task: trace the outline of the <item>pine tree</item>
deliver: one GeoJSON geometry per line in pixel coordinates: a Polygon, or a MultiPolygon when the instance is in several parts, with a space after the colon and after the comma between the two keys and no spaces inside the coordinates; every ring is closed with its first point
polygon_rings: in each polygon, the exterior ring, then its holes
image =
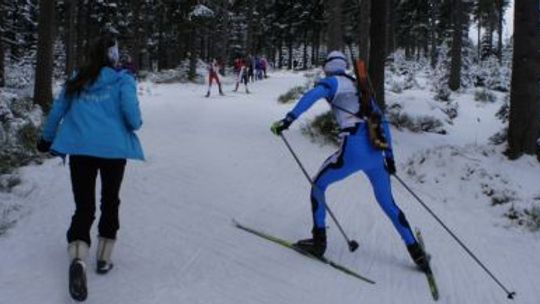
{"type": "Polygon", "coordinates": [[[373,1],[372,4],[371,16],[372,22],[371,21],[370,42],[371,40],[370,49],[369,74],[371,78],[377,99],[377,102],[381,109],[385,109],[385,96],[384,92],[385,76],[385,65],[386,23],[386,1],[373,1]]]}
{"type": "Polygon", "coordinates": [[[52,87],[53,65],[54,22],[55,10],[54,1],[44,0],[40,0],[39,12],[38,39],[38,47],[36,73],[34,92],[34,103],[40,105],[43,109],[48,110],[52,101],[52,87]]]}
{"type": "Polygon", "coordinates": [[[344,31],[343,22],[342,24],[343,16],[343,0],[330,0],[326,1],[327,5],[327,17],[328,29],[327,27],[328,35],[328,39],[327,44],[328,50],[343,50],[344,46],[343,35],[344,31]]]}
{"type": "Polygon", "coordinates": [[[464,8],[462,0],[454,0],[454,5],[453,10],[454,14],[453,25],[453,33],[451,53],[451,65],[449,83],[449,88],[454,91],[458,90],[461,85],[461,78],[462,56],[463,36],[464,12],[464,8]]]}
{"type": "Polygon", "coordinates": [[[5,86],[5,66],[4,61],[5,63],[4,41],[6,24],[6,17],[7,5],[5,4],[5,0],[0,0],[0,87],[1,87],[5,86]]]}
{"type": "Polygon", "coordinates": [[[512,159],[518,158],[523,154],[532,154],[536,153],[536,142],[540,128],[540,100],[539,96],[540,92],[539,88],[540,78],[540,52],[538,51],[540,44],[540,25],[539,27],[540,13],[538,1],[518,1],[515,2],[515,13],[514,46],[511,89],[510,112],[508,136],[508,156],[512,159]]]}

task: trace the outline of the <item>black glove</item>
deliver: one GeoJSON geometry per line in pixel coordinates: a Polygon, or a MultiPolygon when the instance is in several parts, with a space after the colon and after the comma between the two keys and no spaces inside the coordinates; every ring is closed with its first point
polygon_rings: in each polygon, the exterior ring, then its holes
{"type": "Polygon", "coordinates": [[[287,130],[294,120],[294,119],[289,116],[288,116],[283,119],[275,122],[274,122],[271,127],[271,131],[276,135],[278,136],[285,130],[287,130]]]}
{"type": "Polygon", "coordinates": [[[394,159],[391,157],[386,157],[385,160],[385,167],[386,169],[391,175],[396,173],[396,168],[394,159]]]}
{"type": "Polygon", "coordinates": [[[39,152],[45,153],[50,151],[50,146],[51,148],[52,143],[41,138],[38,142],[36,147],[39,152]]]}

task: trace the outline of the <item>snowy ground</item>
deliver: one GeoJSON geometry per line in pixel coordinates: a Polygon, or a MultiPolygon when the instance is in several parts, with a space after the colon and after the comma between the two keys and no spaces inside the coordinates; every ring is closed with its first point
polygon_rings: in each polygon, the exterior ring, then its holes
{"type": "MultiPolygon", "coordinates": [[[[400,239],[375,202],[366,178],[360,173],[328,190],[328,202],[350,236],[361,244],[355,253],[349,253],[335,225],[329,220],[329,242],[328,257],[352,268],[376,281],[376,285],[369,285],[299,255],[234,228],[230,223],[233,217],[244,223],[291,240],[307,237],[311,224],[309,186],[281,141],[269,132],[270,123],[283,116],[292,106],[276,104],[277,97],[288,89],[306,82],[302,74],[276,73],[267,80],[252,86],[252,94],[232,93],[230,83],[226,88],[227,97],[203,98],[206,86],[173,84],[154,86],[143,83],[141,100],[145,123],[140,135],[147,154],[147,162],[129,162],[122,190],[121,225],[114,257],[115,269],[105,277],[93,273],[94,259],[89,259],[89,303],[217,303],[221,304],[256,303],[432,303],[425,277],[414,268],[400,239]]],[[[449,135],[393,132],[399,174],[462,239],[508,288],[519,293],[515,303],[539,303],[540,235],[514,225],[502,215],[509,205],[491,206],[490,188],[497,193],[507,191],[517,201],[534,203],[540,192],[536,183],[540,178],[538,162],[529,156],[511,163],[501,156],[500,149],[486,146],[487,138],[503,126],[491,118],[498,105],[473,103],[471,95],[463,94],[459,117],[448,127],[449,135]]],[[[16,224],[0,237],[0,303],[70,303],[67,287],[67,259],[65,234],[73,208],[68,168],[55,158],[40,166],[23,168],[23,183],[1,199],[16,200],[24,211],[16,224]]],[[[394,183],[394,196],[412,224],[422,229],[432,260],[441,295],[440,303],[506,303],[505,294],[463,251],[399,184],[394,183]]],[[[315,144],[300,133],[300,122],[285,134],[313,175],[334,147],[315,144]]],[[[418,104],[430,101],[429,93],[407,91],[399,95],[389,94],[389,101],[405,101],[417,95],[418,104]]],[[[328,108],[321,102],[305,116],[312,117],[328,108]]]]}

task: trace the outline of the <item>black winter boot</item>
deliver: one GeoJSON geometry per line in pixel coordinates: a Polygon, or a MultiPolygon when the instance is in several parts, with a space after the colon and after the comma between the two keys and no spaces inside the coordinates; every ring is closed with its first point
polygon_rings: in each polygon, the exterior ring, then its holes
{"type": "Polygon", "coordinates": [[[326,249],[326,228],[313,228],[312,231],[313,238],[309,239],[300,240],[294,245],[302,250],[307,252],[319,258],[323,256],[326,249]]]}
{"type": "Polygon", "coordinates": [[[74,259],[71,264],[69,270],[69,290],[72,298],[77,301],[81,302],[86,300],[88,293],[87,289],[86,274],[85,268],[86,268],[85,264],[82,260],[78,259],[74,259]]]}
{"type": "Polygon", "coordinates": [[[419,242],[416,242],[412,244],[407,246],[407,248],[411,257],[415,263],[421,270],[425,272],[429,270],[429,262],[427,257],[424,251],[418,243],[419,242]]]}

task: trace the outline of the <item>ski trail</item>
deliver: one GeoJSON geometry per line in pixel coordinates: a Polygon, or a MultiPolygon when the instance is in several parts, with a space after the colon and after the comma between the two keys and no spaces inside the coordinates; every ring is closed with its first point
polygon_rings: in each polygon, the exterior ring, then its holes
{"type": "MultiPolygon", "coordinates": [[[[218,303],[222,304],[251,303],[325,303],[432,303],[425,276],[415,269],[401,240],[376,202],[367,178],[360,173],[332,186],[327,193],[327,200],[348,235],[361,244],[356,252],[350,253],[335,224],[328,217],[328,257],[376,281],[374,287],[350,278],[322,264],[311,261],[291,251],[253,237],[231,226],[231,218],[292,241],[309,236],[312,223],[308,183],[281,140],[271,134],[269,128],[272,122],[282,117],[293,105],[277,105],[278,96],[294,86],[305,84],[303,74],[275,73],[269,79],[251,84],[252,94],[226,92],[227,97],[213,96],[204,98],[208,86],[189,84],[171,84],[148,87],[141,101],[144,123],[140,135],[147,157],[147,162],[129,162],[121,192],[120,229],[113,257],[115,268],[105,276],[95,275],[94,244],[88,264],[89,303],[218,303]]],[[[69,303],[67,284],[68,261],[64,236],[74,207],[69,180],[69,170],[57,159],[50,159],[40,166],[23,168],[23,184],[15,189],[27,196],[19,201],[28,210],[15,226],[0,238],[0,303],[69,303]]],[[[411,186],[500,279],[519,293],[514,303],[536,304],[540,298],[536,280],[540,266],[540,243],[522,232],[495,226],[493,216],[478,208],[459,208],[438,200],[437,194],[411,181],[411,186]]],[[[439,287],[441,303],[507,303],[505,295],[414,200],[399,184],[393,182],[393,191],[396,201],[405,212],[412,226],[419,226],[432,256],[432,265],[439,287]]],[[[304,122],[329,108],[321,101],[288,131],[287,138],[312,177],[326,157],[336,148],[313,143],[299,131],[304,122]]],[[[417,136],[404,132],[394,132],[398,164],[422,148],[407,144],[417,136]]]]}

